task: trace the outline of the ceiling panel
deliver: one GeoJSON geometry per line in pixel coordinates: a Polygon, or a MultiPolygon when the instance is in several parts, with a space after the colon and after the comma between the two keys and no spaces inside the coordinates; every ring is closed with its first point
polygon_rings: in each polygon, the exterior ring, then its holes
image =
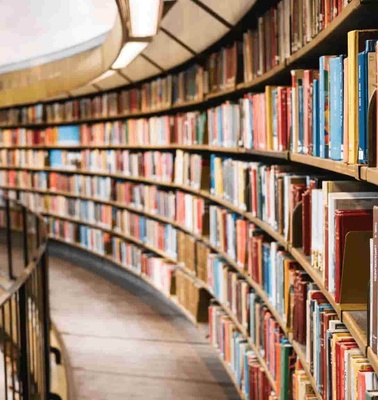
{"type": "Polygon", "coordinates": [[[164,32],[160,31],[154,38],[152,42],[146,49],[143,53],[152,60],[163,69],[168,69],[186,61],[192,57],[192,53],[191,53],[167,35],[164,32]]]}
{"type": "Polygon", "coordinates": [[[229,30],[226,26],[213,17],[196,4],[190,0],[179,0],[170,11],[160,25],[175,36],[181,41],[197,52],[201,52],[220,38],[229,30]]]}
{"type": "Polygon", "coordinates": [[[95,83],[96,85],[97,86],[103,90],[106,90],[111,89],[131,83],[119,74],[118,73],[114,73],[114,74],[95,83]]]}
{"type": "Polygon", "coordinates": [[[64,93],[48,98],[44,98],[43,101],[55,101],[65,99],[66,99],[71,95],[68,93],[64,93]]]}
{"type": "Polygon", "coordinates": [[[233,25],[235,25],[246,13],[252,7],[256,0],[201,0],[204,4],[210,8],[224,19],[233,25]]]}
{"type": "Polygon", "coordinates": [[[139,56],[130,64],[125,68],[120,71],[133,81],[138,81],[160,73],[159,69],[144,58],[139,56]]]}
{"type": "Polygon", "coordinates": [[[91,85],[87,85],[70,91],[70,94],[73,96],[80,96],[84,95],[91,94],[98,92],[98,89],[91,85]]]}

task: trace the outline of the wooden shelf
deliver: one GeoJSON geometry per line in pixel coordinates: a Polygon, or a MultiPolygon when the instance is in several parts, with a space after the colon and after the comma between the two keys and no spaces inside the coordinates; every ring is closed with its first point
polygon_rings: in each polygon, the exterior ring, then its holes
{"type": "Polygon", "coordinates": [[[359,165],[351,165],[338,161],[305,155],[293,153],[290,153],[289,156],[290,160],[299,163],[326,170],[340,174],[346,175],[354,178],[359,180],[359,165]]]}
{"type": "Polygon", "coordinates": [[[306,355],[304,346],[301,345],[295,341],[292,342],[292,343],[294,350],[298,356],[299,360],[300,360],[303,367],[306,372],[308,378],[309,378],[311,385],[314,390],[317,399],[322,400],[322,397],[317,389],[317,387],[316,382],[311,373],[311,370],[309,365],[306,360],[306,355]]]}
{"type": "Polygon", "coordinates": [[[367,357],[373,368],[376,374],[377,373],[378,375],[378,355],[374,353],[371,347],[368,347],[367,352],[367,357]]]}
{"type": "Polygon", "coordinates": [[[342,321],[346,326],[356,341],[363,354],[367,355],[368,344],[367,337],[368,320],[367,311],[347,311],[343,312],[342,317],[342,321]]]}
{"type": "MultiPolygon", "coordinates": [[[[272,159],[292,161],[296,163],[347,176],[355,179],[362,180],[378,185],[378,168],[368,168],[361,164],[351,165],[338,161],[305,155],[293,153],[286,151],[260,150],[222,147],[203,145],[177,145],[173,144],[163,145],[124,145],[93,145],[87,146],[55,145],[49,146],[24,146],[0,147],[0,149],[8,150],[27,149],[42,150],[57,149],[68,150],[99,149],[117,149],[141,151],[169,151],[182,150],[190,152],[223,153],[237,156],[248,155],[272,159]]],[[[133,178],[122,174],[112,173],[108,173],[104,171],[92,171],[81,169],[42,167],[37,167],[2,165],[0,169],[9,170],[15,170],[38,171],[85,174],[87,175],[112,176],[123,179],[129,179],[133,178]]],[[[140,177],[139,181],[147,178],[140,177]]]]}
{"type": "Polygon", "coordinates": [[[337,313],[340,319],[341,317],[341,309],[339,304],[335,302],[334,298],[328,291],[324,286],[322,278],[320,274],[316,269],[312,267],[310,262],[310,258],[304,255],[301,249],[293,248],[289,248],[290,252],[294,258],[310,276],[325,296],[334,309],[337,313]]]}
{"type": "Polygon", "coordinates": [[[100,230],[123,239],[136,245],[152,252],[158,255],[168,261],[173,263],[177,263],[177,260],[173,258],[169,255],[165,253],[161,250],[150,245],[132,236],[123,233],[116,230],[109,229],[108,227],[104,227],[90,222],[74,218],[60,215],[52,213],[45,212],[41,214],[47,217],[68,221],[69,222],[87,226],[91,228],[100,230]]]}

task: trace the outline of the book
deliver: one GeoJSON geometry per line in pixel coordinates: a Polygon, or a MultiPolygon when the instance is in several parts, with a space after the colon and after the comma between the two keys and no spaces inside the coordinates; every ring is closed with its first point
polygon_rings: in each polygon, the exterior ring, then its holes
{"type": "Polygon", "coordinates": [[[330,158],[339,161],[343,159],[343,121],[344,109],[343,105],[344,95],[343,68],[344,60],[344,56],[339,56],[330,59],[329,64],[330,83],[329,104],[330,114],[329,125],[330,133],[329,131],[330,141],[330,158]]]}
{"type": "Polygon", "coordinates": [[[366,42],[366,40],[378,38],[378,30],[353,30],[353,31],[348,32],[348,95],[348,132],[349,154],[348,159],[350,163],[357,163],[358,161],[359,126],[358,91],[358,54],[364,50],[366,42]]]}

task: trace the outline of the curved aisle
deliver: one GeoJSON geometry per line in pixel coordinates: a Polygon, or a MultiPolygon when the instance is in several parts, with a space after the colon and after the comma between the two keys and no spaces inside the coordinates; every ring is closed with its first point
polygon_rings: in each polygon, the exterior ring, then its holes
{"type": "Polygon", "coordinates": [[[212,348],[202,332],[195,327],[166,299],[156,291],[129,274],[119,269],[111,269],[118,275],[102,277],[84,268],[88,266],[104,276],[107,263],[95,257],[64,245],[53,243],[50,247],[50,272],[51,316],[63,340],[70,362],[75,398],[79,400],[170,399],[212,399],[223,400],[239,398],[231,381],[217,357],[216,350],[212,348]]]}

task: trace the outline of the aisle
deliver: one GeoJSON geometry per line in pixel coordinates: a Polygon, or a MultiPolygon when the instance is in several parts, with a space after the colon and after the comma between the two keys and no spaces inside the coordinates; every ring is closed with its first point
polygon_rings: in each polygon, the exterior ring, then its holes
{"type": "Polygon", "coordinates": [[[76,400],[173,399],[187,400],[192,399],[238,399],[237,393],[219,361],[214,350],[200,332],[163,298],[133,277],[123,288],[65,260],[52,256],[50,262],[51,316],[61,335],[69,355],[76,400]]]}

